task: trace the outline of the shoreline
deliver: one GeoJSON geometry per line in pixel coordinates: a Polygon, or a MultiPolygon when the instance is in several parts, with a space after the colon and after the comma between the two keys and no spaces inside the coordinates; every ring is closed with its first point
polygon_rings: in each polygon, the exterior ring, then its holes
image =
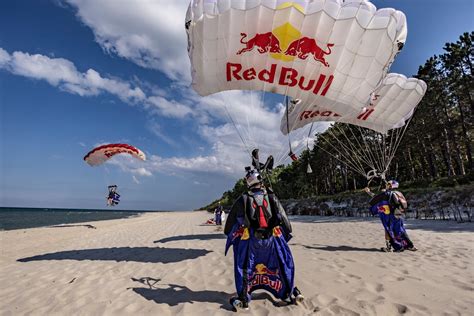
{"type": "Polygon", "coordinates": [[[110,209],[102,210],[67,209],[21,208],[2,208],[0,211],[0,231],[7,231],[21,229],[29,229],[43,227],[51,227],[61,225],[76,224],[109,220],[134,217],[141,214],[150,213],[184,212],[182,211],[141,211],[119,210],[110,209]]]}
{"type": "MultiPolygon", "coordinates": [[[[74,222],[65,222],[48,225],[32,227],[8,229],[0,229],[1,232],[20,230],[28,230],[42,228],[58,228],[70,226],[84,226],[91,223],[104,222],[129,219],[140,217],[146,214],[161,213],[186,213],[195,214],[204,213],[209,216],[214,214],[205,210],[195,211],[186,210],[188,211],[137,211],[136,214],[130,215],[125,217],[105,219],[90,220],[74,222]],[[76,225],[69,225],[71,224],[78,224],[76,225]]],[[[379,223],[380,221],[379,217],[375,216],[346,216],[324,215],[302,215],[293,214],[288,216],[291,222],[295,220],[302,222],[306,222],[321,223],[329,221],[346,222],[370,222],[379,223]]],[[[443,231],[443,227],[449,226],[452,228],[457,227],[461,229],[465,228],[470,231],[474,232],[474,221],[457,221],[453,219],[434,219],[430,218],[424,219],[404,218],[405,225],[409,228],[415,222],[417,227],[425,226],[439,226],[438,229],[443,231]],[[460,227],[465,224],[467,226],[460,227]]],[[[120,210],[115,212],[135,213],[135,211],[122,211],[120,210]]]]}

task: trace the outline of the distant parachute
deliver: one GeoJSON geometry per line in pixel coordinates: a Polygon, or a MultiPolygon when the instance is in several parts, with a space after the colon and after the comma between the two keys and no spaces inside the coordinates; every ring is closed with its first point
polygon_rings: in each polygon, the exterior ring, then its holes
{"type": "Polygon", "coordinates": [[[138,159],[145,161],[146,157],[144,153],[139,149],[133,146],[126,144],[105,144],[107,145],[102,145],[95,148],[85,155],[83,159],[91,166],[95,166],[99,165],[103,163],[112,157],[118,154],[128,154],[138,159]]]}

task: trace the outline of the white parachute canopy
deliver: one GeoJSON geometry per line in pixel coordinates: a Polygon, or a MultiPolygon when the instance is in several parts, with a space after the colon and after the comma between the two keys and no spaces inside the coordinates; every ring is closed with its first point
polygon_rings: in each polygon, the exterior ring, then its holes
{"type": "Polygon", "coordinates": [[[192,66],[192,87],[203,96],[226,90],[258,90],[280,94],[300,101],[288,106],[279,129],[285,134],[311,123],[323,121],[353,124],[385,134],[392,129],[404,126],[426,91],[426,85],[423,81],[397,74],[388,74],[388,70],[405,42],[407,34],[406,17],[402,12],[391,8],[377,9],[371,2],[363,0],[300,0],[296,1],[244,0],[192,0],[186,16],[186,28],[188,36],[188,50],[192,66]]]}
{"type": "Polygon", "coordinates": [[[95,148],[85,155],[83,159],[91,166],[95,166],[99,165],[103,163],[114,156],[118,154],[127,154],[138,159],[145,161],[146,157],[144,153],[139,149],[131,145],[125,144],[105,144],[107,145],[102,145],[95,148]]]}

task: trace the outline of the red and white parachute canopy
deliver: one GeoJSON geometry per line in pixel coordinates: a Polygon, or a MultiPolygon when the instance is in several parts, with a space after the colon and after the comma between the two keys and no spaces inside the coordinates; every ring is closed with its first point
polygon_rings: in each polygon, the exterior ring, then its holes
{"type": "Polygon", "coordinates": [[[134,157],[141,160],[145,161],[146,157],[144,153],[139,149],[133,146],[126,144],[105,144],[107,145],[102,145],[95,148],[85,155],[83,159],[91,166],[95,166],[99,165],[103,163],[112,157],[118,154],[129,154],[134,157]]]}
{"type": "MultiPolygon", "coordinates": [[[[409,121],[428,88],[422,80],[388,72],[397,55],[404,46],[407,35],[407,21],[403,12],[390,8],[377,9],[369,0],[192,0],[187,11],[185,25],[188,37],[188,51],[191,63],[192,86],[199,95],[204,96],[227,90],[255,90],[285,95],[286,110],[281,119],[280,131],[284,134],[321,122],[337,122],[348,130],[358,129],[362,137],[364,153],[349,151],[341,141],[348,135],[341,135],[344,130],[333,135],[334,149],[333,155],[340,158],[343,153],[352,161],[356,156],[363,159],[351,162],[365,176],[365,169],[376,170],[381,174],[387,171],[409,121]],[[367,148],[381,148],[376,154],[367,148]],[[375,134],[366,135],[367,129],[373,130],[375,134]],[[288,101],[289,97],[295,101],[291,106],[288,101]],[[372,157],[380,158],[381,161],[373,161],[372,157]]],[[[255,112],[247,111],[252,114],[240,122],[232,117],[232,123],[242,130],[239,135],[244,143],[247,138],[252,142],[250,127],[255,112]]],[[[225,104],[232,104],[233,100],[223,100],[227,113],[238,107],[225,104]]],[[[260,119],[261,125],[268,122],[260,119]]],[[[276,106],[274,112],[280,111],[276,106]]]]}

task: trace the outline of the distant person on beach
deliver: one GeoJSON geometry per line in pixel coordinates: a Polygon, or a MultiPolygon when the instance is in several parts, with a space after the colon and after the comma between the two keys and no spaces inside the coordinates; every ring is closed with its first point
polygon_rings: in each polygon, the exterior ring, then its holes
{"type": "Polygon", "coordinates": [[[373,198],[369,202],[371,211],[374,215],[378,214],[385,230],[385,238],[386,246],[380,249],[383,251],[389,252],[393,251],[398,252],[405,250],[417,251],[417,249],[409,238],[403,223],[402,213],[404,213],[407,207],[407,203],[406,199],[402,193],[393,189],[399,188],[399,183],[394,180],[390,180],[386,183],[386,187],[380,194],[376,195],[369,190],[371,189],[367,187],[363,190],[373,198]]]}
{"type": "Polygon", "coordinates": [[[234,273],[237,296],[232,298],[230,302],[236,310],[242,309],[246,310],[251,299],[251,294],[254,290],[263,289],[268,291],[278,298],[290,303],[301,302],[304,298],[300,291],[294,286],[294,261],[289,247],[287,243],[291,236],[292,228],[284,209],[273,192],[265,187],[258,171],[246,167],[247,172],[245,179],[249,190],[237,199],[228,215],[224,231],[227,236],[226,253],[232,244],[234,256],[234,273]]]}
{"type": "Polygon", "coordinates": [[[222,220],[223,208],[220,201],[219,203],[218,201],[218,206],[216,208],[214,212],[215,217],[215,221],[216,225],[222,225],[222,220]]]}

